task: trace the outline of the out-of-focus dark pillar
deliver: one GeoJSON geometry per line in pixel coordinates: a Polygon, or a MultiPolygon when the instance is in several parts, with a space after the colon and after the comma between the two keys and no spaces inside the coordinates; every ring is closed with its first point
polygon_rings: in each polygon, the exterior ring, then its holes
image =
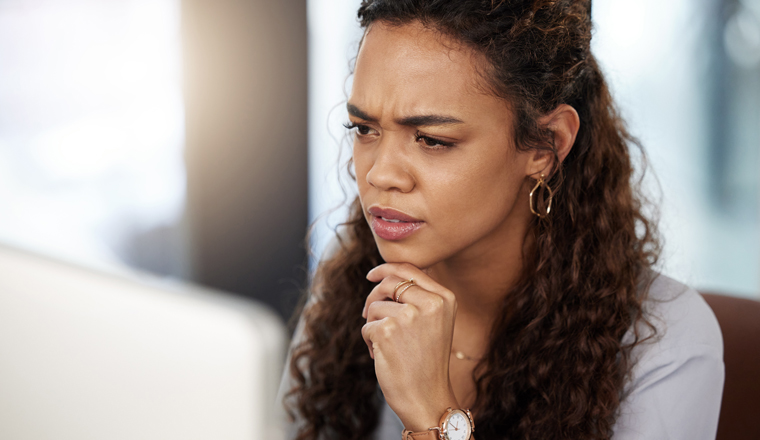
{"type": "Polygon", "coordinates": [[[304,241],[307,219],[307,41],[306,0],[182,0],[182,25],[184,54],[188,191],[188,219],[193,279],[199,283],[261,300],[273,306],[284,317],[288,317],[304,284],[306,259],[304,241]]]}

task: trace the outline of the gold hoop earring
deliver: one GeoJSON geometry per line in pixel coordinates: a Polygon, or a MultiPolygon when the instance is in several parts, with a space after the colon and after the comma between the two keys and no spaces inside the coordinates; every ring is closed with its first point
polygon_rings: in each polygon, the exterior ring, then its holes
{"type": "Polygon", "coordinates": [[[529,204],[531,212],[535,215],[540,218],[546,217],[550,213],[552,200],[553,196],[553,192],[551,188],[548,184],[544,179],[545,175],[541,174],[536,184],[531,191],[529,197],[529,204]],[[534,194],[539,187],[544,186],[549,193],[546,210],[544,214],[539,213],[536,209],[537,207],[534,201],[534,194]]]}

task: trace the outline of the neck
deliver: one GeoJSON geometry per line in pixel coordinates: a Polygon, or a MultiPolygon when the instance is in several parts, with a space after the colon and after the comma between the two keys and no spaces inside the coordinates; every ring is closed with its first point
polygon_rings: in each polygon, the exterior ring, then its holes
{"type": "Polygon", "coordinates": [[[467,327],[476,326],[488,332],[497,316],[501,311],[501,306],[505,297],[521,276],[523,268],[523,249],[531,243],[526,241],[528,221],[521,221],[514,224],[507,224],[486,241],[490,246],[474,247],[456,256],[438,263],[429,268],[428,273],[438,282],[454,293],[457,299],[457,325],[466,323],[467,327]]]}

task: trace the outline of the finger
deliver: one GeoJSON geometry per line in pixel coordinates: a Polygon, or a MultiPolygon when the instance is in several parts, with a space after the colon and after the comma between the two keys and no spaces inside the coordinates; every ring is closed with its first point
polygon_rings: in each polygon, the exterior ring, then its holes
{"type": "Polygon", "coordinates": [[[374,268],[367,273],[367,280],[374,282],[378,282],[387,277],[392,275],[404,280],[413,279],[416,284],[426,290],[435,291],[441,289],[441,286],[427,274],[415,266],[409,263],[385,263],[374,268]]]}
{"type": "Polygon", "coordinates": [[[387,283],[383,286],[380,286],[380,291],[384,288],[387,292],[375,292],[371,293],[367,300],[366,309],[363,315],[368,321],[378,320],[387,317],[398,317],[401,312],[405,310],[412,315],[407,315],[407,317],[416,315],[417,312],[436,314],[452,309],[456,310],[456,303],[447,301],[442,295],[430,292],[414,284],[406,284],[399,288],[396,295],[398,301],[389,301],[388,298],[393,295],[392,290],[391,283],[387,283]]]}
{"type": "Polygon", "coordinates": [[[362,327],[362,336],[370,351],[370,356],[374,359],[382,355],[382,350],[385,345],[393,346],[398,338],[400,330],[398,321],[391,317],[387,317],[380,320],[368,322],[362,327]]]}
{"type": "Polygon", "coordinates": [[[446,289],[417,267],[409,263],[386,263],[372,269],[367,275],[367,279],[374,282],[377,282],[390,276],[394,276],[400,279],[413,279],[415,284],[425,290],[442,296],[448,302],[456,301],[453,293],[446,289]]]}
{"type": "Polygon", "coordinates": [[[399,282],[406,281],[394,276],[389,276],[381,281],[379,284],[375,286],[365,300],[365,304],[362,313],[362,317],[366,318],[366,312],[370,303],[377,301],[394,301],[394,291],[399,282]]]}
{"type": "Polygon", "coordinates": [[[405,305],[389,301],[376,301],[369,304],[366,314],[367,322],[371,322],[381,320],[388,317],[397,317],[405,305]]]}
{"type": "Polygon", "coordinates": [[[366,323],[361,330],[362,336],[368,348],[371,358],[374,359],[374,345],[372,339],[376,333],[377,329],[384,321],[380,320],[366,323]]]}
{"type": "Polygon", "coordinates": [[[396,295],[395,302],[405,304],[409,304],[413,305],[418,306],[420,305],[417,299],[431,295],[440,298],[442,298],[434,293],[426,291],[417,285],[415,284],[409,284],[400,288],[395,295],[396,295]],[[418,293],[415,296],[411,297],[409,295],[405,296],[403,295],[412,289],[416,289],[418,293]]]}
{"type": "Polygon", "coordinates": [[[431,302],[440,302],[443,295],[429,292],[417,285],[408,283],[400,284],[407,281],[392,275],[383,280],[373,289],[365,300],[365,304],[362,313],[362,317],[367,318],[367,312],[370,306],[375,303],[394,302],[399,302],[416,306],[423,306],[431,302]],[[407,293],[414,289],[415,291],[414,297],[410,297],[407,293]]]}
{"type": "Polygon", "coordinates": [[[448,316],[450,312],[456,313],[456,301],[447,301],[443,295],[427,291],[416,285],[411,286],[400,289],[398,294],[399,300],[397,304],[407,307],[411,307],[408,311],[414,315],[418,313],[427,316],[431,315],[442,316],[448,316]]]}

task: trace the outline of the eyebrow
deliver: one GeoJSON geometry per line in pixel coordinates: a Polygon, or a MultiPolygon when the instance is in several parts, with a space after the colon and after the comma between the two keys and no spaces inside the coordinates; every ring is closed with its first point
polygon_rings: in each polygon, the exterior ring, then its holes
{"type": "MultiPolygon", "coordinates": [[[[460,124],[465,123],[461,120],[450,116],[442,115],[416,115],[414,116],[409,116],[398,119],[395,122],[400,125],[407,126],[425,126],[448,125],[460,124]]],[[[377,118],[370,115],[351,103],[347,103],[347,110],[349,114],[358,118],[371,122],[377,122],[377,118]]]]}

